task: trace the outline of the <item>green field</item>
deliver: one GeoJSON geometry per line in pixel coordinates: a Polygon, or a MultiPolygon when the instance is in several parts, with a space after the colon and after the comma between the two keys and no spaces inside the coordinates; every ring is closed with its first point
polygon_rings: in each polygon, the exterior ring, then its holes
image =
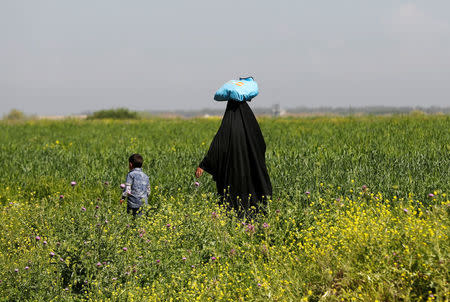
{"type": "Polygon", "coordinates": [[[217,207],[214,183],[209,175],[204,175],[196,188],[194,173],[220,124],[220,119],[155,119],[135,121],[87,121],[83,120],[10,122],[0,122],[0,234],[0,301],[160,300],[299,301],[338,301],[342,300],[373,301],[446,300],[450,299],[449,271],[450,115],[407,115],[386,117],[325,117],[261,119],[260,124],[267,143],[266,160],[274,191],[267,215],[250,222],[240,221],[217,207]],[[119,202],[120,188],[128,171],[128,155],[138,152],[144,156],[144,170],[150,177],[152,191],[145,217],[133,220],[119,202]]]}

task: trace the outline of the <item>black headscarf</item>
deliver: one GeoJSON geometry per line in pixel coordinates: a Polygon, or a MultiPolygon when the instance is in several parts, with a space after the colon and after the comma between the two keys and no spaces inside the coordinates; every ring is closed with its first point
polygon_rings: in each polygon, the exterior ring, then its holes
{"type": "Polygon", "coordinates": [[[218,193],[222,198],[223,202],[229,207],[233,207],[239,215],[253,213],[264,208],[267,202],[267,197],[272,195],[272,187],[265,163],[265,157],[266,145],[259,125],[254,115],[247,102],[228,101],[227,107],[220,127],[211,144],[207,154],[199,166],[207,172],[211,174],[216,183],[218,193]]]}

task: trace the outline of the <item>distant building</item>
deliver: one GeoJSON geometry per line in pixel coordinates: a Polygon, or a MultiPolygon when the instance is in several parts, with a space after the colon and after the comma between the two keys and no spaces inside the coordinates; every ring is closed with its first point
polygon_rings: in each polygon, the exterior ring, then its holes
{"type": "Polygon", "coordinates": [[[279,117],[280,115],[280,105],[278,104],[274,104],[272,107],[272,116],[275,117],[279,117]]]}

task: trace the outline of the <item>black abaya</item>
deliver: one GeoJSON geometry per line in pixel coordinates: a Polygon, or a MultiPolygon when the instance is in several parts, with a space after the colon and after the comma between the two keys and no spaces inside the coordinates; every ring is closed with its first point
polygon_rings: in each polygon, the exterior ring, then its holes
{"type": "Polygon", "coordinates": [[[265,157],[266,145],[258,123],[254,115],[247,102],[228,101],[227,107],[220,127],[211,144],[209,151],[199,166],[201,168],[212,175],[217,187],[218,194],[222,197],[223,202],[230,208],[234,208],[237,213],[241,215],[256,212],[266,205],[267,201],[267,197],[272,195],[272,188],[265,161],[265,157]]]}

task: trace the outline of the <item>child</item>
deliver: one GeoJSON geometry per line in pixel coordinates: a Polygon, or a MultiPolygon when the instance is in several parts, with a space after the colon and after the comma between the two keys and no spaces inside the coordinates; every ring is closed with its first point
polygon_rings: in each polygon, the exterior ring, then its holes
{"type": "Polygon", "coordinates": [[[128,197],[127,202],[127,213],[132,213],[133,216],[142,215],[142,208],[143,204],[148,205],[148,197],[150,193],[150,185],[148,176],[142,171],[143,157],[139,154],[134,154],[129,157],[129,169],[131,171],[127,174],[125,186],[122,196],[121,203],[128,197]]]}

